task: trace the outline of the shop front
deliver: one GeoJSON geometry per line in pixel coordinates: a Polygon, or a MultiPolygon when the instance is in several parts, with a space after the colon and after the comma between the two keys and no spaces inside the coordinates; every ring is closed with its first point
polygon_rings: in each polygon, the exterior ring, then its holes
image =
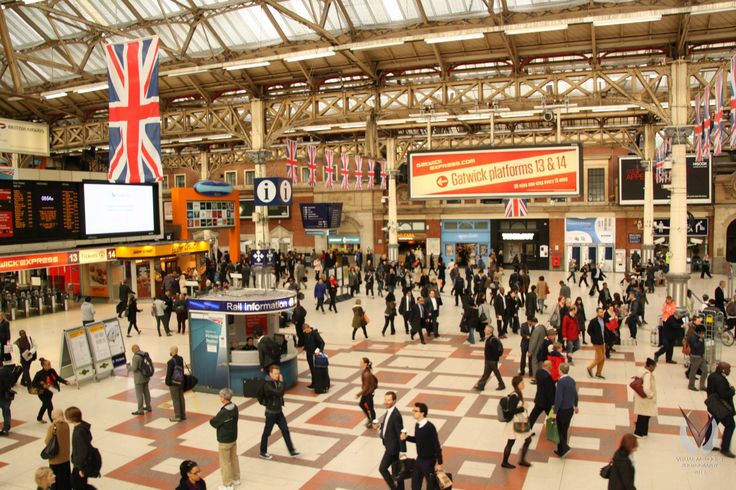
{"type": "Polygon", "coordinates": [[[445,262],[455,261],[462,266],[476,263],[480,257],[488,257],[491,247],[490,220],[442,220],[441,225],[442,255],[445,262]]]}
{"type": "MultiPolygon", "coordinates": [[[[565,233],[566,255],[563,266],[568,270],[570,259],[575,259],[579,267],[583,264],[588,263],[600,265],[603,271],[609,272],[614,271],[614,258],[616,217],[605,217],[565,218],[565,233]]],[[[625,258],[624,261],[617,261],[624,264],[620,267],[625,267],[625,258]]]]}
{"type": "MultiPolygon", "coordinates": [[[[710,219],[707,217],[698,217],[688,221],[688,233],[687,262],[693,272],[701,271],[703,257],[708,253],[709,245],[709,233],[710,219]]],[[[660,252],[664,254],[669,250],[669,238],[670,218],[655,218],[653,223],[655,244],[655,253],[660,252]]]]}
{"type": "Polygon", "coordinates": [[[195,270],[201,271],[206,257],[210,249],[210,243],[206,241],[183,241],[185,242],[159,243],[130,246],[120,246],[115,249],[116,257],[120,262],[116,270],[111,270],[112,284],[118,284],[123,277],[127,278],[131,287],[139,298],[149,298],[163,294],[163,279],[167,274],[183,272],[188,274],[195,270]]]}
{"type": "Polygon", "coordinates": [[[549,269],[549,257],[547,251],[549,247],[549,222],[545,219],[512,219],[508,220],[493,220],[492,225],[493,236],[497,251],[502,249],[503,253],[504,265],[509,266],[513,263],[514,257],[518,257],[519,261],[524,260],[530,269],[543,270],[549,269]]]}
{"type": "Polygon", "coordinates": [[[360,246],[360,236],[356,235],[331,235],[327,237],[328,248],[337,252],[349,254],[355,253],[360,246]]]}

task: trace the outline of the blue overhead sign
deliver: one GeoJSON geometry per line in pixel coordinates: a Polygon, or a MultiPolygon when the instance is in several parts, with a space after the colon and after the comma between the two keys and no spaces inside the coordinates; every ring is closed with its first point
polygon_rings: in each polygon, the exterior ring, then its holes
{"type": "Polygon", "coordinates": [[[302,218],[302,224],[305,229],[336,229],[340,227],[342,210],[342,203],[300,203],[300,207],[302,218]]]}

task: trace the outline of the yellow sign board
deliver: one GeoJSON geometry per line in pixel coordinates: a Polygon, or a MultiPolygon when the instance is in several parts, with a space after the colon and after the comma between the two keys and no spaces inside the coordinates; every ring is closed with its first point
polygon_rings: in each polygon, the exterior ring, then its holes
{"type": "Polygon", "coordinates": [[[134,259],[160,257],[180,254],[193,253],[208,252],[210,248],[209,241],[188,241],[186,242],[178,242],[148,245],[134,246],[120,246],[116,247],[116,257],[119,259],[134,259]]]}

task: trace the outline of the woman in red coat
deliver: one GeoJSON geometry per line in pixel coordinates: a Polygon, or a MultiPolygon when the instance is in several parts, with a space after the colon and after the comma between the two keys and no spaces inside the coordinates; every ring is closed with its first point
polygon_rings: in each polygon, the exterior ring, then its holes
{"type": "Polygon", "coordinates": [[[565,343],[568,364],[573,364],[572,353],[580,349],[580,342],[579,338],[580,334],[580,328],[577,316],[577,307],[573,305],[562,320],[562,337],[565,343]]]}

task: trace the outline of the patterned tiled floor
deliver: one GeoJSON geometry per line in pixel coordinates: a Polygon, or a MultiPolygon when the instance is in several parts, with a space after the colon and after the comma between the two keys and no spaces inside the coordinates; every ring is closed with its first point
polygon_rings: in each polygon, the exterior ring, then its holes
{"type": "MultiPolygon", "coordinates": [[[[243,487],[250,489],[385,489],[377,469],[383,449],[375,431],[365,428],[365,418],[356,403],[360,380],[359,359],[364,356],[372,359],[379,384],[375,402],[379,418],[383,411],[381,401],[386,390],[396,390],[406,426],[413,432],[410,408],[416,400],[427,403],[443,444],[446,471],[453,473],[456,489],[603,489],[607,483],[598,477],[598,470],[610,457],[621,435],[633,427],[632,393],[626,386],[652,352],[648,330],[641,331],[639,345],[622,347],[605,366],[606,380],[589,379],[583,367],[594,355],[587,346],[576,354],[573,370],[580,391],[580,413],[573,420],[570,443],[574,449],[564,461],[552,455],[553,445],[546,440],[542,423],[538,423],[529,458],[534,466],[508,471],[499,466],[504,445],[503,426],[495,417],[498,400],[505,392],[497,392],[494,378],[481,394],[471,390],[482,370],[482,343],[470,346],[456,333],[461,311],[448,301],[442,311],[440,337],[423,346],[400,331],[394,336],[380,336],[383,301],[379,298],[362,301],[374,323],[369,326],[369,338],[351,341],[349,304],[343,304],[338,315],[309,312],[307,319],[323,333],[331,360],[332,389],[320,396],[305,387],[309,382],[305,359],[300,357],[300,383],[288,392],[285,411],[296,447],[303,455],[292,459],[277,429],[268,442],[273,461],[258,459],[258,447],[263,424],[263,408],[254,400],[236,399],[240,409],[239,448],[243,487]]],[[[137,418],[129,413],[136,408],[132,379],[125,373],[77,388],[65,387],[53,397],[55,405],[62,408],[75,404],[81,407],[86,419],[91,422],[95,445],[103,451],[103,477],[93,483],[100,489],[174,488],[181,459],[198,460],[210,489],[220,484],[215,433],[207,422],[220,406],[215,394],[187,393],[188,420],[177,425],[168,421],[173,411],[160,368],[151,384],[154,412],[137,418]]],[[[736,481],[736,463],[714,454],[693,453],[682,440],[680,406],[697,418],[704,417],[703,394],[687,391],[681,365],[660,365],[657,370],[659,417],[651,422],[650,435],[635,456],[638,489],[699,489],[723,486],[724,481],[736,481]]],[[[10,437],[0,439],[0,489],[32,489],[32,472],[44,463],[39,457],[46,426],[34,421],[40,403],[36,397],[21,392],[12,406],[13,425],[10,437]]],[[[61,329],[78,323],[79,310],[12,322],[13,338],[19,329],[26,329],[39,345],[41,354],[58,366],[61,329]]],[[[177,343],[186,351],[185,337],[157,338],[152,319],[142,317],[143,334],[133,339],[149,352],[162,368],[170,345],[177,343]]],[[[519,339],[512,334],[506,341],[501,371],[507,384],[518,369],[519,339]]],[[[665,292],[660,288],[650,299],[647,320],[653,325],[665,292]]],[[[708,282],[693,278],[692,289],[710,293],[718,277],[708,282]]],[[[723,350],[723,357],[736,365],[736,346],[723,350]]],[[[98,305],[98,317],[112,314],[113,305],[98,305]]],[[[555,273],[545,273],[552,285],[561,278],[555,273]]],[[[535,387],[528,385],[525,394],[531,402],[535,387]]],[[[589,315],[595,310],[586,294],[586,310],[589,315]]],[[[517,461],[518,444],[511,461],[517,461]]],[[[615,274],[608,283],[616,284],[615,274]]],[[[416,450],[410,443],[410,456],[416,450]]]]}

